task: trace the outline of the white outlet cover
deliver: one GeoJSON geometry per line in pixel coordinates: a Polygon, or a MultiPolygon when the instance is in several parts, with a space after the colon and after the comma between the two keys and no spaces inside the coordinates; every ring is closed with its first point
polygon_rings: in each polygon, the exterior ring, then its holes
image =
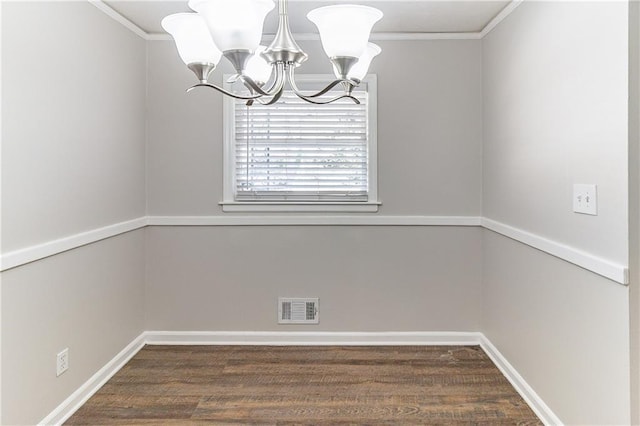
{"type": "Polygon", "coordinates": [[[573,191],[573,211],[576,213],[591,215],[597,215],[597,185],[593,184],[574,184],[573,191]]]}
{"type": "Polygon", "coordinates": [[[56,376],[59,376],[65,372],[69,367],[69,350],[70,349],[66,348],[64,350],[57,354],[56,359],[56,376]]]}

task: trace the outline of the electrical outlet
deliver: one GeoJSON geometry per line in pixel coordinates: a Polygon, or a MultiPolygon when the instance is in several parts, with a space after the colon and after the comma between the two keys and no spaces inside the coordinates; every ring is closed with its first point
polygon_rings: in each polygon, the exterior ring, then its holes
{"type": "Polygon", "coordinates": [[[64,350],[57,354],[56,361],[56,376],[59,376],[65,372],[69,367],[69,350],[70,349],[66,348],[64,350]]]}
{"type": "Polygon", "coordinates": [[[588,184],[574,184],[573,193],[573,212],[591,215],[597,215],[597,189],[596,185],[588,184]]]}

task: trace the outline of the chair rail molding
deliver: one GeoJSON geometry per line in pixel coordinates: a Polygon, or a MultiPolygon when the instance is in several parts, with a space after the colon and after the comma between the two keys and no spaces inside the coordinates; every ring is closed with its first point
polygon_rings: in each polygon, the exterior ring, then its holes
{"type": "Polygon", "coordinates": [[[609,279],[619,284],[625,285],[629,285],[628,269],[628,265],[623,265],[601,257],[564,244],[509,225],[505,224],[483,217],[481,221],[482,227],[554,256],[609,279]]]}
{"type": "Polygon", "coordinates": [[[73,235],[4,253],[0,257],[0,271],[4,271],[36,261],[90,244],[125,233],[140,229],[147,226],[147,217],[138,218],[102,227],[73,235]]]}
{"type": "Polygon", "coordinates": [[[16,250],[0,255],[0,271],[4,271],[125,233],[150,226],[287,226],[425,226],[452,227],[482,227],[537,249],[609,279],[619,284],[628,285],[628,265],[624,265],[506,224],[478,216],[412,216],[353,214],[349,215],[258,215],[244,214],[238,215],[193,216],[145,216],[16,250]]]}

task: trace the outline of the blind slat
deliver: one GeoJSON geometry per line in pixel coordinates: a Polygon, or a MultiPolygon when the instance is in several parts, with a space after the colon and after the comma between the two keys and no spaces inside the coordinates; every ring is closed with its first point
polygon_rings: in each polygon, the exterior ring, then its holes
{"type": "MultiPolygon", "coordinates": [[[[345,103],[322,105],[309,104],[301,100],[291,92],[286,92],[276,105],[254,105],[248,108],[243,101],[234,101],[234,135],[235,199],[240,200],[349,200],[366,201],[368,188],[367,93],[357,89],[354,94],[361,101],[360,105],[345,103]]],[[[335,94],[328,94],[318,99],[331,99],[335,94]]]]}

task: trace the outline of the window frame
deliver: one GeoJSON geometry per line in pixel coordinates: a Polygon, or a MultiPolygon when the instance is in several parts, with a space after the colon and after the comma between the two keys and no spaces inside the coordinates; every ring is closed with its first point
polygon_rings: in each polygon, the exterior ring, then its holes
{"type": "MultiPolygon", "coordinates": [[[[367,176],[368,182],[367,201],[329,201],[325,200],[309,201],[284,200],[280,201],[236,201],[234,192],[235,182],[235,119],[234,98],[224,96],[223,104],[223,200],[219,203],[222,207],[223,212],[364,212],[377,212],[381,203],[378,198],[378,164],[377,141],[377,76],[369,73],[361,83],[367,85],[367,176]]],[[[296,82],[303,86],[305,82],[328,82],[336,77],[326,74],[304,74],[296,76],[296,82]]],[[[233,74],[224,74],[225,88],[231,89],[232,84],[226,83],[233,74]]]]}

